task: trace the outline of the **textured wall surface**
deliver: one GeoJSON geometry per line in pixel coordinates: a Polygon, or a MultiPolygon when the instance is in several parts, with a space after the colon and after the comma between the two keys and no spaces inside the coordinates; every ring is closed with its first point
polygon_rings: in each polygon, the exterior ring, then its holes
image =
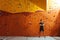
{"type": "Polygon", "coordinates": [[[52,35],[57,36],[60,36],[60,10],[57,16],[55,21],[54,26],[51,32],[52,34],[52,35]],[[54,33],[52,33],[53,31],[54,33]],[[58,34],[59,35],[57,35],[57,34],[58,34]]]}
{"type": "Polygon", "coordinates": [[[46,10],[46,0],[41,1],[43,0],[0,0],[0,10],[2,10],[14,13],[17,12],[33,12],[37,10],[46,10]]]}
{"type": "MultiPolygon", "coordinates": [[[[19,12],[19,13],[15,13],[15,14],[14,13],[10,13],[5,11],[0,11],[0,34],[2,37],[4,34],[5,36],[41,36],[42,35],[42,36],[45,35],[45,36],[56,36],[59,35],[59,31],[56,31],[59,28],[59,25],[58,24],[55,24],[55,21],[59,22],[58,20],[60,19],[56,19],[59,12],[55,10],[49,12],[42,11],[40,10],[40,11],[36,11],[36,12],[19,12]],[[44,34],[41,34],[41,32],[39,31],[40,29],[39,30],[40,26],[39,23],[40,23],[41,18],[44,21],[44,34]],[[55,32],[54,32],[55,31],[55,32]]],[[[60,18],[58,17],[58,18],[60,18]]]]}
{"type": "MultiPolygon", "coordinates": [[[[59,35],[60,37],[60,31],[59,33],[60,28],[60,24],[58,23],[60,23],[59,19],[60,20],[59,18],[60,16],[59,12],[60,14],[59,10],[55,9],[54,10],[50,10],[50,6],[49,5],[49,9],[48,7],[49,11],[47,12],[42,9],[46,9],[46,0],[42,1],[43,0],[35,0],[37,1],[33,0],[0,0],[0,35],[2,36],[6,35],[4,36],[44,36],[42,35],[47,36],[58,36],[59,35]],[[43,20],[44,24],[44,34],[39,31],[40,29],[39,30],[40,26],[39,24],[41,19],[43,20]]],[[[53,9],[52,7],[51,9],[53,9]]]]}

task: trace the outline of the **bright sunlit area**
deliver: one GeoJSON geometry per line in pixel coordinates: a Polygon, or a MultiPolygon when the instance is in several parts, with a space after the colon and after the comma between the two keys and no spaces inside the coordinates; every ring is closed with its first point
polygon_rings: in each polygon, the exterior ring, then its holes
{"type": "Polygon", "coordinates": [[[47,0],[47,10],[59,9],[60,9],[60,0],[47,0]]]}

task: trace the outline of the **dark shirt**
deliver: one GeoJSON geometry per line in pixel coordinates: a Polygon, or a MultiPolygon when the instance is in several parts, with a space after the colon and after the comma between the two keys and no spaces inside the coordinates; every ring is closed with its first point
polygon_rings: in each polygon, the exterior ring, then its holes
{"type": "Polygon", "coordinates": [[[44,24],[41,20],[40,25],[40,31],[44,31],[44,24]]]}

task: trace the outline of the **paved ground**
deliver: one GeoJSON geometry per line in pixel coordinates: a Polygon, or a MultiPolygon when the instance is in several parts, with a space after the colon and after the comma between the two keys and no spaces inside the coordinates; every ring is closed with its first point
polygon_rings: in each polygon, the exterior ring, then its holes
{"type": "Polygon", "coordinates": [[[44,37],[0,37],[0,40],[2,39],[5,40],[60,40],[60,37],[51,37],[48,36],[44,37]]]}

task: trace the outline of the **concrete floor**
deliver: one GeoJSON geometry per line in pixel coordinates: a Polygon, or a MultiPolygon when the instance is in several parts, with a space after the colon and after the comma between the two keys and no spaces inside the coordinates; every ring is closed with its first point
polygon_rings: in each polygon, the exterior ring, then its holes
{"type": "Polygon", "coordinates": [[[0,37],[0,40],[60,40],[60,37],[53,37],[47,36],[45,37],[41,36],[43,37],[0,37]]]}

